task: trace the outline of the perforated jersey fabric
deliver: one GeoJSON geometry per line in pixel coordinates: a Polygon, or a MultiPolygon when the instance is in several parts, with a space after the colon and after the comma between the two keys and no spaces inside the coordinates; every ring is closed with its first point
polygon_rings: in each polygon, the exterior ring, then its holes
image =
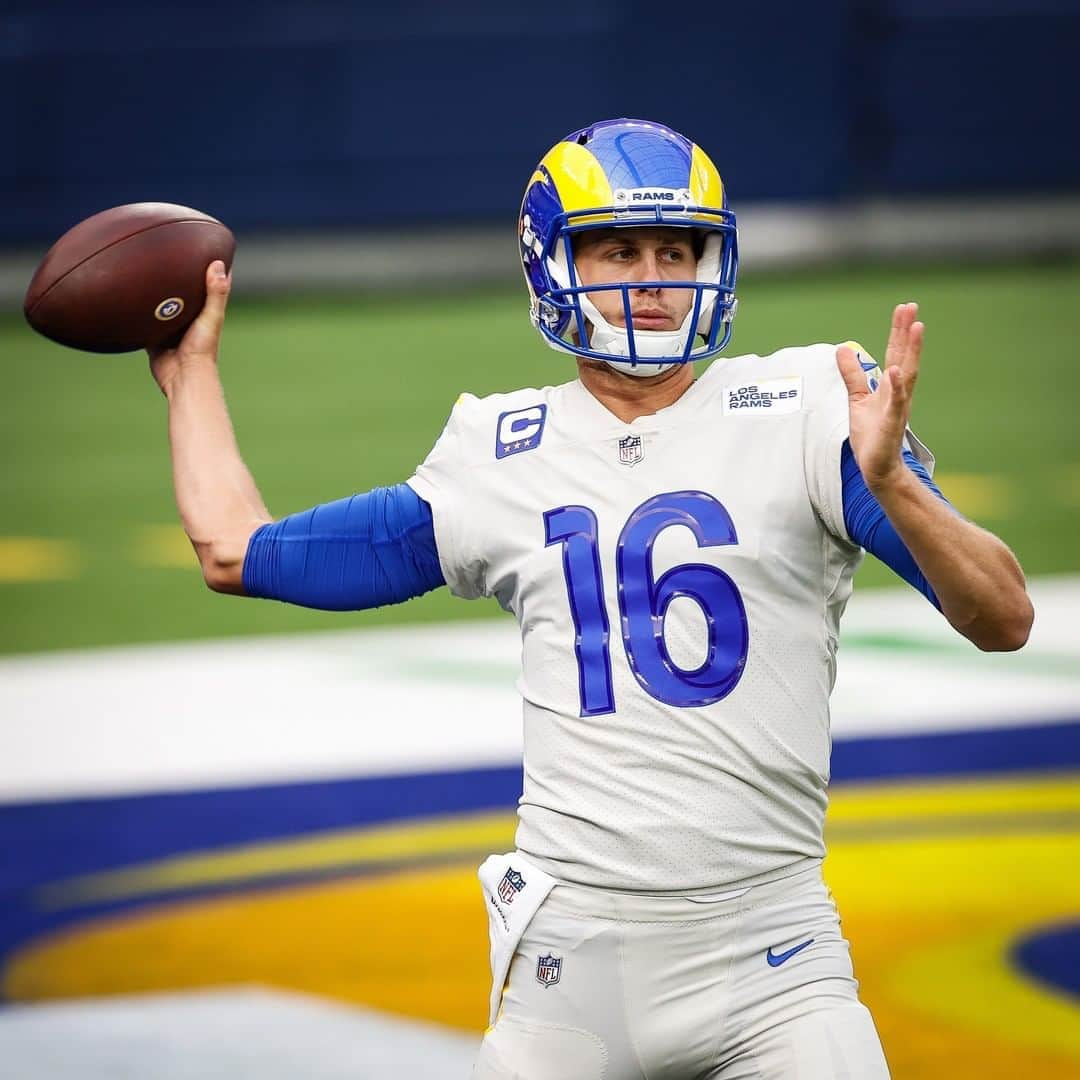
{"type": "Polygon", "coordinates": [[[468,598],[494,596],[521,627],[525,768],[516,846],[546,872],[563,881],[619,890],[687,894],[758,884],[788,873],[802,860],[822,858],[830,745],[828,697],[834,682],[839,621],[862,553],[845,529],[840,462],[849,406],[832,345],[822,344],[716,361],[675,404],[626,425],[600,404],[579,381],[487,397],[462,396],[432,452],[407,483],[432,507],[441,570],[453,594],[468,598]],[[675,598],[664,602],[665,579],[675,598]]]}

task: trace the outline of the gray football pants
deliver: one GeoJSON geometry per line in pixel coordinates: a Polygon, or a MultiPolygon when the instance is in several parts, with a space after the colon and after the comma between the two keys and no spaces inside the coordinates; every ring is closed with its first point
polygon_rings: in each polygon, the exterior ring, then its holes
{"type": "Polygon", "coordinates": [[[680,898],[638,896],[559,884],[531,920],[514,954],[498,1018],[485,1035],[473,1074],[474,1080],[887,1080],[889,1072],[870,1013],[858,1000],[847,941],[842,936],[836,908],[817,864],[788,878],[755,887],[738,899],[702,903],[680,898]]]}

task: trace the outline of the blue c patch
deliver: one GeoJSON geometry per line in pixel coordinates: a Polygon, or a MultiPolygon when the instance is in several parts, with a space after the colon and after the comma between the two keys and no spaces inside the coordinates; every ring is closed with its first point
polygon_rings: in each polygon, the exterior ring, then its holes
{"type": "Polygon", "coordinates": [[[546,419],[546,404],[540,404],[523,409],[505,412],[500,415],[497,424],[495,455],[498,460],[514,454],[534,449],[540,444],[546,419]]]}

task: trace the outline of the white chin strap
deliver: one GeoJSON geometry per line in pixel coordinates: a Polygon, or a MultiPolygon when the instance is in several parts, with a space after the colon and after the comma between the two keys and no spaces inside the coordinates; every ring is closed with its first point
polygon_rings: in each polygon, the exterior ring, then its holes
{"type": "MultiPolygon", "coordinates": [[[[691,309],[681,326],[675,331],[633,330],[633,337],[636,354],[642,358],[663,358],[681,355],[685,350],[693,313],[691,309]]],[[[606,321],[585,294],[579,296],[580,309],[593,327],[589,346],[597,351],[624,357],[630,357],[630,336],[626,328],[615,327],[606,321]]],[[[608,366],[623,373],[638,377],[654,376],[675,367],[677,362],[641,363],[633,360],[619,361],[609,359],[605,361],[608,366]]]]}

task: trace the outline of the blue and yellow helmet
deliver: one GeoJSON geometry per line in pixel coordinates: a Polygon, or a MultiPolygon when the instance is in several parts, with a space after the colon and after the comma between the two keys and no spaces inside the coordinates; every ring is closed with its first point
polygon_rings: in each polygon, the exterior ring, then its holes
{"type": "Polygon", "coordinates": [[[631,119],[601,121],[566,136],[545,155],[529,179],[519,215],[519,239],[533,323],[551,348],[598,360],[634,374],[652,375],[674,364],[716,356],[728,343],[737,306],[734,294],[738,264],[736,217],[727,207],[726,190],[715,166],[699,146],[663,124],[631,119]],[[589,230],[659,225],[693,229],[699,234],[696,281],[627,282],[582,286],[574,263],[573,236],[589,230]],[[631,290],[644,288],[694,290],[688,317],[676,332],[634,329],[630,316],[631,290]],[[585,294],[601,290],[621,290],[626,327],[611,327],[585,294]]]}

